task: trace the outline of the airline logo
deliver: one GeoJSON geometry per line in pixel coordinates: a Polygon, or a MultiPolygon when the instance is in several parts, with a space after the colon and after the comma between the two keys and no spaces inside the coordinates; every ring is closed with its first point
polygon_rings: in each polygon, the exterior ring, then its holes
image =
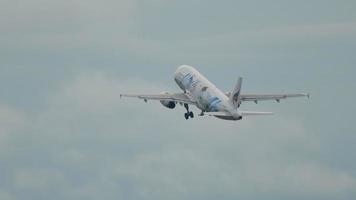
{"type": "Polygon", "coordinates": [[[186,89],[189,89],[195,87],[199,82],[195,77],[195,75],[193,75],[189,73],[185,75],[182,79],[182,83],[186,89]]]}

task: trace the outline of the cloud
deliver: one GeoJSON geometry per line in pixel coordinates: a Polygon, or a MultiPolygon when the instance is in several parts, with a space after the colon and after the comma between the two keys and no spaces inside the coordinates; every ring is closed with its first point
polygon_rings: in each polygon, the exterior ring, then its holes
{"type": "Polygon", "coordinates": [[[103,25],[114,24],[119,25],[123,28],[130,24],[132,16],[136,10],[136,6],[135,1],[121,0],[116,1],[110,0],[101,3],[91,0],[84,2],[76,0],[72,1],[54,1],[50,2],[42,0],[37,0],[30,2],[17,2],[6,0],[2,2],[3,17],[0,22],[6,33],[15,33],[24,35],[34,33],[41,35],[48,34],[62,33],[82,30],[88,28],[93,31],[103,25]]]}
{"type": "Polygon", "coordinates": [[[273,198],[281,195],[287,197],[323,197],[343,198],[356,189],[355,177],[347,171],[332,167],[317,158],[324,147],[319,141],[318,136],[306,129],[302,121],[286,116],[277,116],[266,118],[247,118],[237,123],[220,120],[208,117],[198,117],[193,120],[187,121],[183,118],[184,108],[179,106],[173,111],[166,109],[157,102],[151,101],[147,104],[137,99],[120,99],[120,93],[154,93],[162,91],[176,91],[157,82],[150,82],[137,78],[124,78],[99,70],[87,70],[77,74],[74,78],[61,84],[47,96],[45,108],[37,113],[23,113],[10,106],[1,105],[2,132],[7,135],[1,147],[3,153],[0,154],[1,174],[4,185],[0,185],[2,195],[16,199],[20,199],[26,196],[37,198],[42,197],[46,198],[56,194],[58,199],[97,198],[115,199],[119,197],[127,199],[183,199],[222,197],[231,198],[258,198],[263,196],[273,198]]]}
{"type": "Polygon", "coordinates": [[[0,146],[2,146],[6,145],[7,139],[9,139],[10,135],[18,131],[22,130],[26,127],[28,120],[25,112],[23,112],[18,110],[14,107],[4,104],[3,105],[0,101],[0,146]]]}
{"type": "Polygon", "coordinates": [[[14,200],[15,199],[14,195],[13,195],[10,193],[6,191],[1,191],[0,189],[0,198],[4,200],[14,200]]]}
{"type": "Polygon", "coordinates": [[[1,49],[4,53],[12,55],[15,54],[34,55],[30,52],[36,52],[41,55],[50,53],[74,51],[77,52],[92,50],[93,51],[103,51],[103,49],[110,48],[110,52],[116,45],[120,46],[126,42],[131,37],[137,11],[136,1],[123,0],[99,2],[94,0],[84,1],[86,2],[76,0],[72,1],[54,1],[50,2],[42,0],[37,0],[30,2],[20,2],[6,0],[1,3],[2,11],[2,16],[0,20],[0,25],[3,30],[0,40],[3,44],[1,49]]]}
{"type": "MultiPolygon", "coordinates": [[[[166,49],[170,46],[175,46],[175,49],[186,49],[189,51],[184,51],[176,52],[174,55],[178,57],[185,58],[195,57],[202,58],[207,56],[211,59],[218,59],[219,62],[223,62],[224,59],[235,60],[248,59],[252,56],[261,55],[259,56],[268,55],[271,53],[277,53],[286,54],[287,47],[291,47],[293,48],[288,48],[289,52],[302,47],[314,48],[322,44],[332,43],[335,41],[347,41],[354,38],[356,34],[356,22],[342,22],[338,23],[326,23],[307,25],[297,25],[270,27],[261,28],[256,30],[244,30],[224,32],[225,33],[202,36],[181,41],[177,44],[173,45],[171,44],[166,46],[163,42],[161,45],[166,49]],[[310,47],[311,42],[314,46],[310,47]],[[273,48],[273,52],[269,51],[273,48]]],[[[145,44],[144,40],[141,44],[145,44]]]]}
{"type": "Polygon", "coordinates": [[[199,35],[195,37],[181,38],[167,41],[147,38],[135,37],[131,37],[127,38],[126,42],[121,43],[130,53],[135,54],[143,58],[149,58],[153,60],[157,60],[170,62],[174,61],[179,63],[183,60],[198,60],[201,62],[208,60],[218,63],[225,63],[226,59],[235,61],[237,62],[244,59],[251,59],[252,56],[268,57],[272,53],[277,53],[283,55],[295,50],[307,48],[307,50],[313,49],[318,47],[322,44],[332,44],[336,41],[347,41],[354,38],[356,34],[356,22],[341,22],[339,23],[325,23],[306,25],[297,25],[270,27],[266,27],[258,29],[244,30],[233,30],[220,33],[208,33],[203,36],[199,35]],[[313,44],[312,48],[308,47],[309,44],[313,44]],[[288,52],[285,51],[286,48],[290,48],[288,52]]]}
{"type": "MultiPolygon", "coordinates": [[[[81,198],[100,198],[115,199],[119,197],[127,199],[157,199],[170,198],[175,199],[188,198],[186,199],[221,197],[232,198],[276,197],[280,195],[287,197],[341,197],[345,194],[350,194],[355,188],[355,178],[348,172],[333,168],[314,158],[324,147],[317,142],[318,138],[309,133],[298,119],[281,117],[265,118],[251,118],[235,123],[207,117],[186,121],[182,116],[184,109],[180,107],[173,111],[167,110],[157,102],[144,103],[134,99],[119,99],[120,91],[147,92],[157,92],[163,89],[159,83],[153,83],[138,79],[124,79],[99,71],[91,71],[80,74],[70,81],[66,82],[48,96],[46,109],[35,115],[31,126],[11,136],[22,138],[21,148],[10,151],[11,157],[1,154],[2,163],[8,163],[1,173],[8,174],[4,180],[6,184],[1,190],[17,199],[25,196],[40,197],[50,197],[54,192],[58,198],[76,199],[81,198]]],[[[8,146],[15,145],[15,140],[9,140],[8,146]]]]}
{"type": "MultiPolygon", "coordinates": [[[[78,77],[62,86],[59,91],[51,96],[49,100],[50,106],[60,106],[74,108],[86,111],[92,111],[96,113],[101,112],[107,112],[120,106],[121,99],[120,98],[120,93],[124,93],[133,90],[133,93],[137,92],[154,91],[159,91],[163,89],[159,86],[139,79],[121,80],[117,80],[113,77],[111,77],[104,73],[98,72],[90,72],[88,73],[82,73],[78,75],[78,77]]],[[[129,105],[132,105],[128,102],[129,105]]]]}
{"type": "Polygon", "coordinates": [[[34,192],[38,193],[42,190],[48,192],[52,191],[56,189],[56,187],[60,186],[62,187],[66,185],[67,184],[65,179],[62,173],[55,169],[45,169],[39,168],[37,169],[22,168],[18,169],[14,169],[13,174],[14,172],[13,180],[12,184],[16,190],[21,191],[21,190],[34,192]]]}
{"type": "Polygon", "coordinates": [[[338,3],[316,12],[307,4],[294,4],[279,2],[278,7],[270,3],[256,8],[256,2],[229,4],[198,2],[174,2],[159,0],[147,2],[123,0],[90,1],[53,1],[37,0],[24,2],[5,0],[0,3],[1,14],[0,23],[2,30],[0,40],[2,95],[0,101],[0,199],[282,199],[352,199],[356,192],[354,161],[345,156],[353,152],[353,126],[346,119],[352,119],[352,108],[345,101],[331,117],[328,108],[334,105],[333,98],[323,98],[324,87],[326,96],[346,96],[332,93],[351,94],[353,81],[352,55],[356,32],[354,19],[346,13],[353,7],[338,3]],[[292,87],[294,81],[303,84],[295,87],[311,88],[320,98],[312,98],[308,108],[300,109],[290,101],[276,109],[273,104],[263,103],[253,106],[268,105],[277,110],[287,106],[289,115],[281,113],[271,117],[247,118],[238,122],[229,122],[207,117],[197,117],[193,120],[186,121],[183,116],[184,108],[179,106],[173,111],[165,108],[158,102],[151,101],[147,104],[138,99],[120,99],[119,93],[155,93],[163,91],[179,91],[172,81],[170,85],[157,81],[147,81],[140,78],[126,78],[134,74],[138,76],[150,73],[155,80],[162,80],[162,72],[166,71],[168,65],[177,65],[183,62],[207,67],[218,66],[221,72],[219,82],[228,82],[228,70],[254,74],[256,85],[269,79],[270,83],[278,88],[282,84],[278,80],[292,87]],[[334,91],[327,87],[330,82],[334,83],[334,91]],[[338,113],[348,117],[337,119],[338,113]],[[332,117],[334,123],[325,124],[332,117]],[[330,12],[338,13],[331,17],[330,12]]]}
{"type": "MultiPolygon", "coordinates": [[[[219,31],[207,30],[202,34],[194,34],[181,37],[179,33],[169,32],[159,37],[148,37],[156,30],[150,26],[143,30],[141,28],[152,22],[147,22],[145,17],[149,18],[151,13],[142,8],[146,4],[136,1],[120,0],[116,1],[110,0],[100,3],[96,1],[67,1],[49,2],[41,0],[37,0],[30,3],[26,2],[19,3],[12,1],[5,1],[3,6],[4,16],[0,20],[0,24],[5,31],[1,38],[4,55],[16,55],[33,57],[46,54],[56,58],[61,57],[60,62],[71,59],[77,61],[82,56],[86,59],[92,55],[103,57],[108,56],[116,58],[121,57],[136,59],[143,61],[168,62],[196,61],[203,60],[208,63],[213,61],[221,63],[226,60],[237,62],[246,59],[250,59],[257,55],[268,58],[270,53],[286,53],[283,47],[307,46],[311,42],[316,45],[322,41],[330,41],[354,37],[356,30],[354,21],[335,23],[319,23],[295,25],[274,25],[242,30],[237,27],[219,31]],[[167,37],[172,39],[162,39],[167,37]]],[[[158,12],[163,9],[172,9],[166,1],[155,1],[152,5],[151,12],[158,12]]],[[[165,21],[160,17],[151,20],[158,20],[157,25],[165,21]]],[[[73,65],[73,61],[69,63],[73,65]]]]}
{"type": "Polygon", "coordinates": [[[8,105],[2,104],[0,104],[0,128],[1,126],[0,133],[9,132],[13,129],[16,129],[22,126],[24,126],[23,125],[25,121],[25,113],[22,112],[17,110],[14,108],[8,105]]]}
{"type": "Polygon", "coordinates": [[[356,187],[356,182],[355,178],[348,174],[344,172],[336,171],[326,166],[321,165],[317,163],[311,163],[305,163],[295,166],[291,166],[285,169],[284,174],[288,181],[292,186],[293,190],[298,193],[306,193],[304,192],[313,193],[317,193],[322,194],[326,196],[333,195],[338,195],[342,194],[346,191],[353,191],[356,187]]]}

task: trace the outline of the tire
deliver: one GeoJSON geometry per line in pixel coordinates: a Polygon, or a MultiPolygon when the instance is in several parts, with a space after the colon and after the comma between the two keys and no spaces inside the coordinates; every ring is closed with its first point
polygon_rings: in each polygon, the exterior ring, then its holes
{"type": "Polygon", "coordinates": [[[185,113],[185,119],[188,120],[189,118],[189,114],[187,113],[185,113]]]}
{"type": "Polygon", "coordinates": [[[192,112],[190,112],[189,115],[191,118],[194,118],[194,113],[192,112]]]}

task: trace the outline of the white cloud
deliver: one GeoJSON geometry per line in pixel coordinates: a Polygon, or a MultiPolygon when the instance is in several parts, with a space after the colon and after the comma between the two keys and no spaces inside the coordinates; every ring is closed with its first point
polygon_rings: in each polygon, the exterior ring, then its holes
{"type": "MultiPolygon", "coordinates": [[[[305,158],[305,154],[316,154],[323,148],[316,137],[307,131],[302,123],[296,119],[290,119],[280,116],[261,119],[248,118],[237,123],[228,122],[206,117],[186,122],[180,115],[184,111],[180,107],[173,111],[164,109],[158,102],[146,104],[135,99],[120,99],[118,94],[122,91],[152,93],[163,90],[159,83],[149,83],[138,79],[128,80],[121,80],[117,77],[111,77],[106,74],[94,72],[79,75],[75,80],[68,83],[57,93],[49,98],[51,111],[43,120],[46,121],[61,112],[61,118],[54,118],[65,123],[67,116],[71,121],[79,117],[85,119],[85,123],[74,131],[78,131],[94,118],[98,124],[91,124],[90,127],[107,126],[110,128],[100,129],[111,133],[102,133],[93,137],[104,141],[115,140],[119,142],[117,138],[126,142],[138,142],[131,135],[144,139],[160,137],[159,141],[164,142],[156,147],[150,147],[144,152],[136,152],[123,159],[118,158],[113,160],[113,178],[109,174],[108,178],[120,179],[124,177],[134,182],[137,192],[144,196],[150,194],[156,197],[163,195],[158,188],[163,188],[170,193],[181,193],[208,192],[219,184],[218,192],[248,191],[251,187],[266,192],[295,192],[296,187],[301,194],[338,194],[355,188],[355,178],[346,173],[331,169],[321,163],[309,164],[313,156],[305,158]],[[122,111],[132,113],[128,121],[122,114],[112,115],[107,113],[115,113],[122,111]],[[103,117],[107,114],[115,119],[103,117]],[[185,127],[182,130],[173,127],[185,127]],[[159,109],[160,114],[154,114],[159,109]],[[144,115],[154,117],[149,119],[144,115]],[[158,129],[157,133],[151,132],[158,129]],[[296,163],[290,163],[293,159],[296,163]]],[[[90,160],[82,159],[83,154],[75,150],[77,156],[86,163],[95,162],[96,156],[90,160]]],[[[79,137],[85,137],[85,133],[81,133],[79,137]]],[[[147,140],[148,145],[153,141],[147,140]]]]}
{"type": "Polygon", "coordinates": [[[101,44],[108,47],[117,46],[124,47],[127,52],[131,55],[135,55],[141,58],[148,58],[152,60],[163,62],[174,62],[179,63],[183,60],[190,60],[202,62],[226,63],[226,59],[235,63],[245,59],[250,59],[257,56],[268,58],[270,53],[279,53],[284,54],[288,53],[284,49],[288,47],[293,50],[297,47],[309,47],[308,45],[313,44],[316,46],[321,43],[326,44],[331,43],[335,40],[349,40],[354,38],[356,34],[356,22],[341,23],[304,25],[293,25],[289,26],[265,28],[256,30],[231,31],[220,34],[207,34],[203,36],[192,37],[188,39],[158,40],[132,35],[121,40],[114,37],[110,38],[110,43],[101,44]]]}
{"type": "Polygon", "coordinates": [[[125,111],[132,110],[131,112],[136,112],[143,107],[150,107],[145,104],[143,104],[141,100],[135,99],[120,98],[120,94],[125,93],[129,93],[133,94],[138,93],[159,93],[165,90],[166,87],[158,84],[145,81],[138,78],[125,79],[121,79],[117,77],[112,77],[108,74],[95,71],[83,73],[78,75],[75,79],[66,83],[57,91],[51,94],[47,100],[49,106],[50,112],[63,112],[61,111],[77,112],[77,114],[86,113],[99,114],[99,115],[112,112],[118,112],[118,109],[124,109],[125,111]]]}
{"type": "Polygon", "coordinates": [[[25,1],[16,1],[6,0],[1,2],[2,8],[2,16],[0,23],[6,32],[21,34],[35,33],[41,35],[51,33],[57,33],[70,32],[87,28],[92,31],[96,31],[95,28],[99,28],[103,25],[110,25],[108,24],[118,25],[123,28],[127,28],[133,20],[131,20],[136,10],[136,2],[127,0],[107,0],[103,2],[99,2],[94,0],[82,1],[77,0],[53,1],[37,0],[29,2],[25,1]]]}
{"type": "Polygon", "coordinates": [[[20,111],[13,107],[5,104],[0,103],[0,142],[4,142],[3,139],[8,136],[7,135],[24,128],[26,124],[26,115],[24,112],[20,111]]]}
{"type": "MultiPolygon", "coordinates": [[[[320,164],[303,164],[310,159],[289,151],[299,151],[313,153],[319,151],[321,147],[316,138],[307,132],[299,121],[277,117],[269,120],[278,121],[278,125],[271,124],[251,118],[237,124],[218,120],[210,118],[198,119],[192,125],[179,122],[172,123],[162,118],[163,122],[177,127],[184,126],[192,134],[185,134],[180,131],[172,129],[171,130],[191,139],[187,141],[172,141],[177,135],[170,135],[174,138],[165,138],[166,144],[153,151],[130,155],[133,157],[124,162],[118,158],[113,166],[113,176],[120,180],[123,176],[134,182],[144,197],[149,193],[154,196],[167,195],[155,190],[159,188],[163,188],[170,193],[187,193],[200,191],[207,192],[214,186],[218,185],[223,186],[220,192],[244,191],[254,187],[261,191],[268,192],[294,192],[295,187],[299,188],[298,192],[305,193],[330,194],[348,191],[354,187],[354,178],[347,174],[330,169],[320,164]],[[229,156],[225,157],[229,162],[217,159],[229,151],[238,151],[234,154],[240,159],[229,156]],[[287,156],[293,156],[297,163],[291,165],[287,156]],[[221,134],[221,126],[225,127],[225,131],[221,134]],[[262,128],[269,132],[257,132],[262,128]],[[274,154],[273,158],[268,158],[269,154],[274,154]],[[242,134],[252,131],[254,134],[242,134]],[[216,179],[210,179],[213,173],[216,179]],[[235,164],[237,171],[232,169],[235,164]],[[245,175],[239,170],[246,171],[245,175]],[[239,164],[235,162],[242,162],[245,164],[239,164]],[[213,152],[217,155],[209,155],[213,152]],[[209,125],[205,124],[209,120],[209,125]],[[236,134],[237,130],[241,134],[236,134]],[[291,180],[295,184],[290,184],[291,180]]],[[[66,86],[61,93],[55,95],[54,102],[68,106],[67,101],[71,103],[85,113],[92,112],[99,115],[103,112],[109,112],[118,109],[130,110],[135,113],[139,112],[143,113],[154,112],[154,104],[145,104],[128,100],[119,105],[119,91],[126,90],[139,91],[159,91],[159,86],[141,81],[121,82],[99,73],[89,73],[78,77],[75,81],[66,86]]],[[[126,131],[118,133],[115,137],[135,131],[131,127],[121,126],[126,131]]],[[[173,112],[162,110],[162,117],[170,112],[179,116],[179,110],[173,112]]],[[[134,115],[133,119],[139,124],[142,119],[139,115],[134,115]]],[[[154,137],[161,137],[163,133],[149,133],[154,137]]],[[[148,120],[154,127],[157,123],[158,118],[154,120],[148,120]]],[[[161,127],[160,132],[167,132],[167,127],[161,127]]],[[[137,130],[144,131],[139,128],[148,124],[136,126],[137,130]]]]}
{"type": "MultiPolygon", "coordinates": [[[[38,76],[58,76],[49,73],[53,62],[67,61],[69,66],[85,71],[56,87],[48,94],[41,92],[46,98],[43,105],[32,113],[27,113],[14,105],[0,104],[0,199],[39,199],[38,195],[45,199],[214,199],[257,199],[277,199],[281,197],[308,199],[348,199],[354,196],[356,178],[350,167],[340,167],[343,163],[334,165],[324,162],[321,153],[338,145],[326,146],[324,136],[307,128],[302,119],[279,115],[263,118],[247,118],[238,122],[229,122],[207,117],[187,121],[183,118],[184,108],[180,107],[172,111],[165,108],[157,102],[144,103],[136,99],[120,99],[119,94],[123,92],[157,93],[168,88],[160,82],[153,83],[138,78],[130,79],[103,73],[99,66],[97,71],[87,71],[85,64],[92,59],[104,60],[109,57],[106,67],[125,69],[134,65],[130,62],[164,63],[196,62],[219,66],[232,64],[237,66],[242,58],[271,57],[270,54],[282,54],[295,51],[313,50],[314,43],[343,49],[343,45],[327,44],[342,41],[352,44],[356,34],[356,22],[296,25],[237,31],[230,27],[215,25],[221,20],[192,20],[184,29],[163,31],[171,28],[184,18],[184,9],[160,21],[147,22],[153,19],[160,20],[162,8],[165,14],[171,14],[167,6],[169,1],[157,0],[148,3],[154,9],[143,9],[142,1],[118,0],[98,1],[94,0],[52,1],[41,0],[27,1],[2,0],[0,4],[1,48],[4,59],[2,66],[11,71],[11,63],[21,63],[25,66],[47,66],[45,75],[41,70],[31,73],[30,81],[38,76]],[[205,22],[206,33],[194,23],[205,22]],[[216,31],[217,26],[229,29],[216,31]],[[146,17],[154,12],[159,12],[156,16],[146,17]],[[118,62],[121,66],[108,66],[118,62]]],[[[267,20],[259,23],[265,26],[278,23],[267,20]]],[[[332,60],[327,59],[318,66],[324,70],[324,64],[332,60]]],[[[320,129],[317,123],[312,126],[320,132],[328,128],[320,129]]],[[[318,57],[326,57],[324,52],[315,52],[318,57]]],[[[8,90],[17,90],[18,84],[13,84],[8,90]]],[[[15,73],[27,75],[20,67],[15,73]]],[[[234,15],[225,15],[221,19],[228,17],[234,21],[234,15]]],[[[341,141],[348,139],[344,134],[340,134],[341,141]]],[[[337,162],[338,158],[330,157],[331,162],[337,162]]],[[[271,58],[282,60],[279,55],[271,58]]],[[[330,70],[330,76],[335,74],[334,70],[330,70]]],[[[335,56],[341,60],[345,57],[335,56]]],[[[29,82],[25,77],[24,84],[29,82]]],[[[260,20],[255,18],[252,23],[260,20]]]]}
{"type": "Polygon", "coordinates": [[[21,169],[14,169],[13,174],[14,175],[12,184],[14,188],[19,191],[23,190],[24,191],[33,191],[37,193],[41,193],[41,191],[45,191],[49,192],[55,190],[56,187],[64,187],[68,184],[65,179],[62,173],[59,171],[55,169],[40,169],[42,168],[35,169],[27,168],[23,168],[21,169]]]}
{"type": "MultiPolygon", "coordinates": [[[[280,194],[290,197],[323,197],[327,196],[338,197],[355,190],[355,177],[345,171],[334,169],[320,161],[312,159],[324,148],[299,120],[281,116],[266,118],[248,118],[238,122],[230,122],[207,117],[186,121],[181,114],[185,111],[180,107],[172,111],[166,109],[157,102],[144,103],[135,99],[119,99],[120,92],[157,92],[163,89],[160,83],[152,83],[138,79],[124,79],[96,71],[79,74],[76,78],[64,84],[47,97],[47,108],[33,118],[33,123],[22,137],[28,143],[24,143],[20,151],[13,151],[13,157],[26,163],[33,159],[32,165],[19,167],[18,162],[11,162],[13,166],[6,172],[10,175],[11,191],[44,191],[41,195],[48,196],[55,190],[59,197],[72,199],[105,196],[108,200],[120,197],[128,199],[161,199],[166,198],[175,199],[216,196],[247,197],[257,194],[273,197],[280,194]]],[[[7,156],[1,160],[11,159],[7,156]]]]}
{"type": "Polygon", "coordinates": [[[9,192],[0,190],[0,199],[5,200],[14,200],[15,198],[15,196],[10,193],[9,192]]]}
{"type": "Polygon", "coordinates": [[[75,49],[75,52],[86,51],[90,50],[102,51],[119,47],[126,43],[127,40],[131,38],[133,28],[136,22],[137,7],[136,1],[124,0],[115,0],[97,1],[93,0],[83,1],[78,0],[52,1],[39,0],[31,1],[10,1],[6,0],[1,2],[1,10],[0,25],[2,28],[2,36],[0,39],[4,52],[43,52],[51,52],[66,51],[75,49]]]}
{"type": "Polygon", "coordinates": [[[317,163],[311,163],[303,163],[302,164],[288,167],[284,170],[284,174],[288,181],[292,186],[291,190],[295,192],[303,192],[324,194],[325,196],[342,194],[346,191],[354,191],[356,188],[356,182],[355,178],[348,174],[344,172],[331,169],[329,167],[321,165],[317,163]]]}
{"type": "MultiPolygon", "coordinates": [[[[212,58],[231,59],[241,59],[241,57],[249,57],[252,50],[254,56],[261,54],[268,54],[272,48],[276,50],[283,47],[301,45],[305,46],[312,44],[318,44],[321,40],[326,44],[335,40],[348,40],[354,38],[356,34],[356,22],[344,22],[340,23],[324,24],[302,25],[294,25],[282,27],[275,27],[252,30],[233,31],[215,35],[211,35],[204,37],[194,38],[184,41],[179,41],[179,49],[186,49],[190,52],[184,51],[178,53],[178,55],[187,56],[186,54],[193,56],[203,57],[207,55],[212,58]]],[[[172,47],[176,45],[168,45],[172,47]]]]}

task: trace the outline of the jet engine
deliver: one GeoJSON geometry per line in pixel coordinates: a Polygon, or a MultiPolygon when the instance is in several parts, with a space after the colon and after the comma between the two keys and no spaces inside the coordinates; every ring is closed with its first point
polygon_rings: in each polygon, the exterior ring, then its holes
{"type": "MultiPolygon", "coordinates": [[[[174,109],[176,106],[176,102],[167,100],[161,100],[160,103],[167,108],[172,109],[174,109]]],[[[170,94],[167,92],[163,92],[160,94],[170,94]]]]}
{"type": "Polygon", "coordinates": [[[176,103],[174,101],[170,101],[162,100],[160,101],[162,105],[170,109],[174,109],[176,107],[176,103]]]}

